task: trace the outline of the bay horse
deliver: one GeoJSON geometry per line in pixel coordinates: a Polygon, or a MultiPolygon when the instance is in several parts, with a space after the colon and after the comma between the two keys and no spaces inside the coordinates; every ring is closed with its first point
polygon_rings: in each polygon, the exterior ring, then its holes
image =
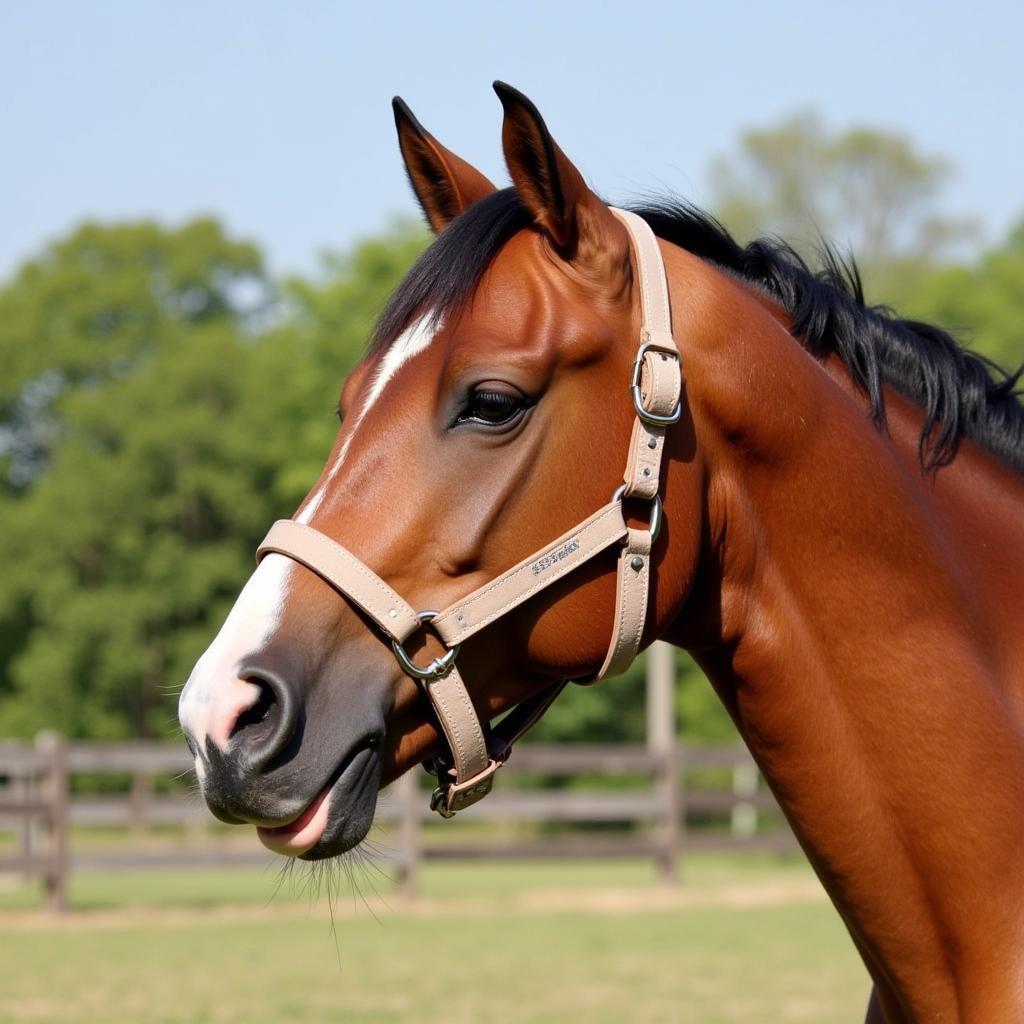
{"type": "Polygon", "coordinates": [[[254,823],[268,848],[313,861],[356,846],[369,830],[379,788],[424,761],[439,775],[437,808],[446,814],[483,796],[509,745],[568,680],[589,680],[659,637],[692,653],[729,711],[846,925],[874,983],[868,1021],[1024,1021],[1024,412],[1011,377],[960,346],[941,330],[864,305],[856,274],[831,257],[816,275],[783,243],[738,244],[712,219],[671,199],[626,214],[603,203],[554,140],[533,103],[509,86],[495,83],[504,110],[503,149],[514,187],[501,189],[427,133],[401,101],[394,101],[400,146],[411,185],[437,237],[392,296],[367,353],[340,391],[341,427],[324,470],[292,520],[271,530],[254,573],[182,693],[179,713],[208,805],[224,821],[254,823]],[[511,707],[521,711],[501,743],[486,724],[511,707]]]}

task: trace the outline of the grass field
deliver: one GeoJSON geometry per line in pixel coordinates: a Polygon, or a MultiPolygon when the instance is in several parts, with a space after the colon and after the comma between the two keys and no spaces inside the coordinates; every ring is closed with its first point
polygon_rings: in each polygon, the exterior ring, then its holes
{"type": "Polygon", "coordinates": [[[798,859],[749,857],[689,857],[683,884],[671,890],[658,886],[650,866],[640,862],[430,866],[423,875],[421,897],[409,904],[387,894],[387,883],[371,875],[361,879],[368,906],[335,877],[332,916],[322,878],[320,899],[311,897],[309,876],[297,875],[280,886],[274,869],[78,875],[71,894],[77,911],[57,923],[29,906],[35,896],[19,885],[0,891],[0,1021],[64,1024],[170,1024],[304,1022],[463,1024],[610,1024],[614,1022],[684,1022],[690,1024],[860,1021],[868,983],[844,930],[807,868],[798,859]]]}

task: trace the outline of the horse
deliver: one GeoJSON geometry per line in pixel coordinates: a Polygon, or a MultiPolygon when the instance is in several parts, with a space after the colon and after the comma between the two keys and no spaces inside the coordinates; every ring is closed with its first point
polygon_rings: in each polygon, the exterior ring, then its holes
{"type": "Polygon", "coordinates": [[[781,241],[735,242],[714,219],[673,198],[621,212],[605,204],[558,145],[532,101],[497,82],[510,187],[501,189],[425,130],[399,98],[393,103],[400,147],[410,184],[436,237],[391,297],[364,357],[340,389],[340,429],[322,473],[292,519],[271,530],[255,571],[181,694],[179,715],[208,807],[223,821],[254,824],[269,849],[313,861],[353,849],[368,833],[379,789],[421,762],[440,776],[434,804],[447,815],[484,795],[510,744],[569,680],[588,682],[659,638],[691,652],[729,712],[847,928],[873,982],[866,1019],[873,1022],[1023,1020],[1024,787],[1024,415],[1016,380],[937,329],[865,304],[854,267],[828,254],[817,273],[781,241]],[[511,734],[487,725],[510,708],[519,710],[511,734]]]}

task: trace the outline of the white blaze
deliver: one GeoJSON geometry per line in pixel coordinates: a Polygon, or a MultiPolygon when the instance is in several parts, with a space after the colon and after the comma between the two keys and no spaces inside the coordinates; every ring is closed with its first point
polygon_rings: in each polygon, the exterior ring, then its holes
{"type": "Polygon", "coordinates": [[[355,433],[368,412],[403,365],[428,347],[440,327],[433,324],[431,314],[428,313],[415,320],[398,336],[385,353],[374,375],[366,398],[351,429],[341,447],[335,460],[321,486],[296,518],[300,522],[307,524],[321,503],[329,487],[342,467],[355,433]]]}
{"type": "MultiPolygon", "coordinates": [[[[201,751],[208,740],[225,750],[237,716],[259,698],[259,687],[237,677],[237,666],[244,657],[264,645],[279,626],[297,564],[285,556],[273,553],[263,559],[243,589],[214,641],[196,664],[181,694],[179,702],[179,721],[201,751]]],[[[415,321],[395,340],[381,359],[357,418],[321,486],[296,519],[308,523],[341,469],[354,435],[368,412],[403,365],[428,347],[437,332],[428,314],[415,321]]],[[[202,766],[197,757],[197,769],[202,780],[202,766]]]]}

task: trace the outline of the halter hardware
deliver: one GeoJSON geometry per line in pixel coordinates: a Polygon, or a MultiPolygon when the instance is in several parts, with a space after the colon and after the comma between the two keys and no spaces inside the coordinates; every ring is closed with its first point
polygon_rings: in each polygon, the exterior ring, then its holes
{"type": "Polygon", "coordinates": [[[430,810],[439,814],[442,818],[447,819],[454,817],[457,812],[454,810],[449,810],[446,805],[445,796],[445,791],[440,784],[432,790],[429,804],[430,810]]]}
{"type": "Polygon", "coordinates": [[[457,812],[481,799],[489,793],[492,787],[494,774],[505,760],[492,759],[480,775],[460,784],[439,778],[439,783],[432,792],[430,800],[430,809],[446,819],[454,817],[457,812]]]}
{"type": "Polygon", "coordinates": [[[548,545],[442,611],[416,611],[375,572],[344,547],[311,526],[288,519],[275,523],[257,550],[257,561],[271,553],[281,554],[309,568],[370,617],[390,643],[402,671],[419,682],[433,709],[447,746],[424,764],[439,779],[429,805],[446,819],[489,793],[496,770],[506,761],[513,745],[545,712],[568,682],[556,681],[513,708],[494,728],[480,720],[455,663],[461,643],[594,557],[618,544],[616,603],[610,645],[600,670],[583,684],[623,672],[641,648],[648,604],[652,547],[661,532],[663,509],[659,489],[667,428],[680,419],[682,408],[682,363],[672,334],[668,285],[658,243],[649,226],[638,215],[611,208],[629,234],[637,266],[642,327],[640,344],[632,368],[630,386],[635,415],[623,480],[608,503],[548,545]],[[445,653],[421,668],[412,661],[403,644],[427,624],[446,647],[445,653]],[[636,529],[625,522],[624,501],[648,501],[648,526],[636,529]]]}
{"type": "Polygon", "coordinates": [[[647,339],[639,346],[632,367],[630,388],[635,412],[642,421],[652,426],[669,426],[679,421],[682,411],[682,398],[676,401],[674,409],[668,415],[660,415],[647,408],[644,403],[645,398],[641,385],[645,356],[652,351],[660,353],[662,359],[672,358],[679,364],[679,352],[667,350],[662,343],[647,339]]]}
{"type": "MultiPolygon", "coordinates": [[[[657,540],[660,534],[663,520],[663,503],[660,495],[655,494],[653,498],[648,499],[641,496],[637,496],[631,500],[642,501],[648,501],[650,505],[650,511],[648,527],[652,543],[657,540]]],[[[627,484],[622,484],[614,492],[611,500],[615,502],[632,497],[626,494],[627,484]]]]}
{"type": "MultiPolygon", "coordinates": [[[[446,650],[445,654],[435,659],[425,667],[420,667],[415,664],[404,649],[403,642],[396,638],[392,638],[391,646],[402,669],[410,676],[419,680],[442,679],[452,671],[461,646],[457,644],[446,650]]],[[[439,613],[435,610],[424,610],[414,613],[421,626],[433,622],[439,613]]]]}

